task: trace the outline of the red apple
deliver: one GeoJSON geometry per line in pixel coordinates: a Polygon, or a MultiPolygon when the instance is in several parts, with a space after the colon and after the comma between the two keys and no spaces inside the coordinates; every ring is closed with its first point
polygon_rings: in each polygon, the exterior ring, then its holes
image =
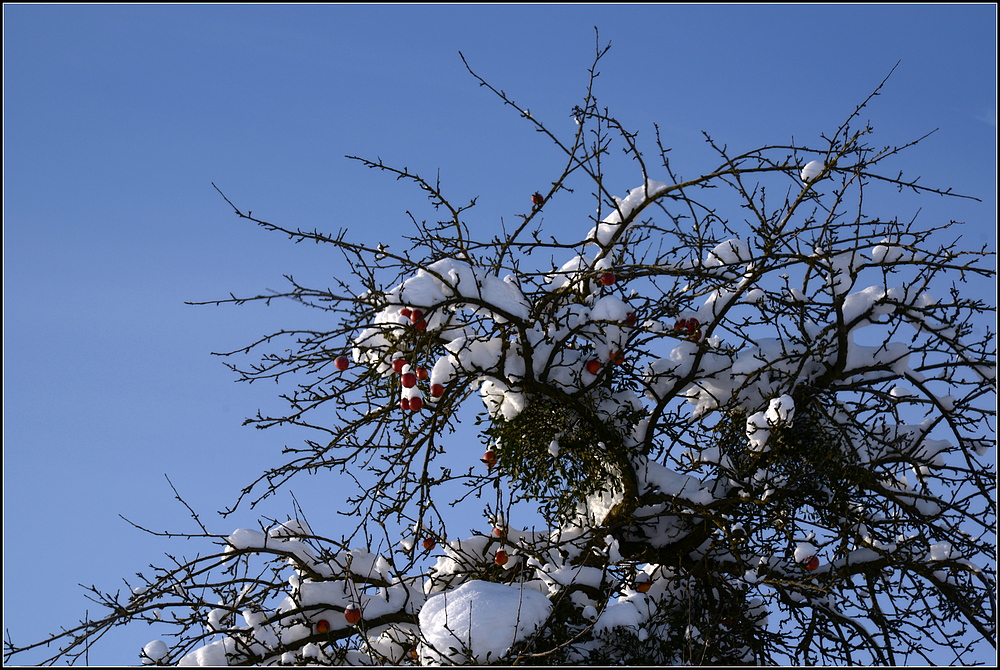
{"type": "Polygon", "coordinates": [[[614,273],[606,272],[601,274],[599,279],[602,285],[608,286],[613,285],[617,279],[614,273]]]}
{"type": "Polygon", "coordinates": [[[610,358],[611,362],[615,365],[622,365],[625,359],[623,353],[620,351],[616,351],[611,353],[610,358]]]}
{"type": "Polygon", "coordinates": [[[358,623],[362,617],[362,611],[360,607],[352,604],[345,609],[344,616],[348,623],[353,625],[358,623]]]}
{"type": "Polygon", "coordinates": [[[422,541],[422,545],[425,550],[432,550],[436,546],[436,542],[434,538],[427,537],[422,541]]]}
{"type": "Polygon", "coordinates": [[[537,206],[543,205],[544,201],[544,197],[540,192],[535,192],[531,197],[532,203],[537,206]]]}
{"type": "Polygon", "coordinates": [[[331,628],[329,621],[325,619],[321,619],[316,623],[315,628],[317,633],[321,634],[325,634],[329,632],[331,628]]]}
{"type": "Polygon", "coordinates": [[[809,556],[804,562],[806,569],[810,571],[814,571],[819,567],[820,563],[818,557],[814,556],[809,556]]]}
{"type": "Polygon", "coordinates": [[[335,359],[335,365],[338,370],[343,371],[347,369],[350,365],[349,359],[345,356],[340,356],[335,359]]]}
{"type": "Polygon", "coordinates": [[[422,310],[414,309],[410,315],[411,323],[416,324],[423,319],[423,315],[422,310]]]}
{"type": "Polygon", "coordinates": [[[503,549],[496,551],[494,559],[494,563],[499,566],[503,566],[507,563],[509,559],[508,555],[503,549]]]}
{"type": "Polygon", "coordinates": [[[409,409],[412,411],[419,411],[422,409],[423,403],[421,396],[416,396],[409,399],[409,409]]]}
{"type": "Polygon", "coordinates": [[[496,454],[494,450],[490,449],[484,453],[482,460],[490,468],[494,467],[498,460],[496,454]]]}
{"type": "Polygon", "coordinates": [[[427,369],[422,367],[417,367],[415,370],[416,378],[421,381],[427,380],[429,377],[429,373],[427,369]]]}
{"type": "Polygon", "coordinates": [[[636,579],[635,588],[638,592],[642,593],[646,593],[650,590],[652,583],[648,576],[649,575],[641,574],[636,579]]]}
{"type": "Polygon", "coordinates": [[[393,371],[397,374],[401,372],[403,368],[407,363],[404,358],[400,357],[393,360],[392,365],[393,371]]]}
{"type": "Polygon", "coordinates": [[[404,410],[411,410],[411,403],[409,398],[403,397],[400,401],[400,408],[404,410]]]}
{"type": "Polygon", "coordinates": [[[427,327],[426,320],[421,319],[413,324],[414,329],[418,331],[425,331],[427,327]]]}
{"type": "Polygon", "coordinates": [[[404,317],[405,318],[410,318],[412,314],[412,311],[408,308],[405,307],[401,308],[399,312],[400,316],[404,317]]]}
{"type": "Polygon", "coordinates": [[[601,364],[598,360],[594,359],[586,363],[586,368],[588,372],[595,375],[599,373],[601,369],[601,364]]]}
{"type": "Polygon", "coordinates": [[[402,386],[406,388],[411,388],[416,385],[417,379],[417,375],[413,372],[405,372],[400,378],[402,386]]]}
{"type": "Polygon", "coordinates": [[[688,319],[679,319],[675,324],[673,328],[674,331],[680,331],[688,329],[688,319]]]}
{"type": "Polygon", "coordinates": [[[629,327],[634,327],[637,322],[637,315],[633,312],[628,312],[625,321],[625,325],[629,327]]]}
{"type": "Polygon", "coordinates": [[[444,392],[444,386],[441,384],[433,384],[430,389],[430,392],[433,397],[439,397],[443,396],[444,392]]]}
{"type": "Polygon", "coordinates": [[[492,531],[493,535],[500,538],[504,538],[507,534],[507,529],[499,527],[494,527],[492,531]]]}

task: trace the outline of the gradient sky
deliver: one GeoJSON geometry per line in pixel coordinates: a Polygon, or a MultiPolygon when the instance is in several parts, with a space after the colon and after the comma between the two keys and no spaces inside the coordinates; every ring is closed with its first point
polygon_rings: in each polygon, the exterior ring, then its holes
{"type": "MultiPolygon", "coordinates": [[[[284,288],[282,274],[323,286],[344,270],[340,256],[315,245],[297,245],[239,220],[211,186],[213,180],[241,208],[293,228],[348,229],[355,240],[391,243],[410,228],[405,212],[433,216],[419,190],[343,158],[357,154],[440,178],[456,203],[480,197],[469,218],[473,231],[487,232],[527,210],[529,194],[551,182],[560,168],[560,154],[468,76],[459,57],[545,122],[568,135],[574,131],[569,110],[581,100],[595,46],[594,27],[614,46],[600,67],[597,96],[643,140],[658,122],[676,168],[689,177],[716,164],[699,131],[740,150],[794,139],[816,145],[900,62],[886,88],[865,115],[877,129],[875,144],[899,144],[940,129],[897,162],[907,174],[981,198],[982,202],[926,197],[921,203],[925,221],[960,220],[969,246],[996,245],[996,5],[597,5],[178,5],[4,5],[4,627],[18,644],[75,623],[89,608],[78,583],[113,591],[167,551],[188,556],[208,548],[203,544],[165,541],[131,529],[118,514],[157,530],[195,530],[186,510],[174,500],[164,473],[216,533],[254,526],[259,515],[283,518],[293,510],[288,493],[223,520],[214,516],[266,467],[278,464],[282,445],[300,441],[296,433],[240,427],[258,408],[280,408],[274,385],[239,385],[212,351],[235,349],[281,327],[322,326],[321,315],[290,304],[198,308],[183,303],[284,288]]],[[[316,529],[337,529],[342,493],[329,474],[291,486],[316,529]]],[[[139,647],[159,634],[141,625],[111,632],[90,654],[91,664],[135,664],[139,647]]],[[[621,195],[640,183],[634,170],[607,175],[611,189],[621,195]]],[[[590,222],[548,220],[552,230],[587,229],[590,222]]]]}

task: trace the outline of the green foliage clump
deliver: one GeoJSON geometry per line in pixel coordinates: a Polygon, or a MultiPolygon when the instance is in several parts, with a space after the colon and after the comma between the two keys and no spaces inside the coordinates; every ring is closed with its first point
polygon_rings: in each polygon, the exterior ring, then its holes
{"type": "Polygon", "coordinates": [[[838,504],[862,495],[861,490],[872,485],[873,475],[860,461],[842,427],[832,420],[824,409],[823,399],[802,393],[794,395],[795,415],[790,422],[770,427],[770,437],[763,452],[752,449],[746,434],[747,411],[733,411],[716,427],[719,437],[720,452],[728,458],[739,481],[749,481],[765,470],[770,478],[783,482],[780,501],[772,501],[791,510],[810,505],[822,516],[825,510],[842,507],[838,504]]]}
{"type": "Polygon", "coordinates": [[[503,473],[511,477],[527,500],[543,500],[543,514],[564,518],[587,496],[598,491],[618,488],[623,475],[620,468],[626,431],[633,427],[638,418],[627,414],[612,422],[601,421],[594,413],[584,414],[587,406],[568,396],[564,400],[540,396],[530,396],[523,410],[511,420],[494,419],[485,432],[497,445],[497,453],[503,473]]]}

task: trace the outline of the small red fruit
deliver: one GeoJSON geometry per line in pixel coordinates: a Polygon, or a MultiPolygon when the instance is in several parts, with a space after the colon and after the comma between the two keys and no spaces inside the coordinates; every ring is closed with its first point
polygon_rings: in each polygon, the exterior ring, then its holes
{"type": "Polygon", "coordinates": [[[611,362],[615,365],[622,365],[625,359],[623,353],[620,351],[616,351],[611,353],[610,358],[611,362]]]}
{"type": "Polygon", "coordinates": [[[402,317],[406,318],[410,318],[412,313],[412,311],[408,308],[405,307],[400,309],[399,313],[402,317]]]}
{"type": "Polygon", "coordinates": [[[416,385],[417,379],[417,375],[413,372],[405,372],[400,378],[402,386],[406,388],[411,388],[416,385]]]}
{"type": "Polygon", "coordinates": [[[805,566],[807,570],[812,571],[816,570],[820,564],[819,558],[815,556],[811,556],[804,561],[805,566]]]}
{"type": "Polygon", "coordinates": [[[433,397],[439,397],[443,396],[444,392],[444,386],[441,384],[433,384],[430,389],[430,392],[433,397]]]}
{"type": "Polygon", "coordinates": [[[321,634],[325,634],[329,632],[331,628],[329,621],[325,619],[320,619],[316,624],[315,628],[317,633],[321,634]]]}
{"type": "Polygon", "coordinates": [[[617,279],[614,273],[607,272],[600,275],[600,281],[602,285],[608,286],[613,285],[617,279]]]}
{"type": "Polygon", "coordinates": [[[425,380],[429,378],[429,373],[427,369],[422,367],[417,367],[415,370],[416,378],[421,381],[425,380]]]}
{"type": "Polygon", "coordinates": [[[507,534],[507,529],[499,527],[494,527],[492,531],[493,535],[500,538],[504,538],[507,534]]]}
{"type": "Polygon", "coordinates": [[[688,319],[679,319],[675,324],[673,328],[674,331],[677,332],[688,329],[688,319]]]}
{"type": "Polygon", "coordinates": [[[404,410],[411,410],[411,402],[409,398],[403,397],[400,401],[400,408],[404,410]]]}
{"type": "Polygon", "coordinates": [[[507,563],[509,559],[508,555],[503,549],[496,551],[494,559],[494,563],[499,566],[503,566],[507,563]]]}
{"type": "Polygon", "coordinates": [[[422,310],[414,309],[410,315],[411,323],[416,324],[423,319],[423,315],[422,310]]]}
{"type": "Polygon", "coordinates": [[[343,371],[347,369],[350,365],[349,359],[345,356],[340,356],[335,359],[335,365],[338,370],[343,371]]]}
{"type": "Polygon", "coordinates": [[[635,587],[636,590],[641,593],[646,593],[650,590],[652,583],[648,576],[642,575],[637,577],[635,587]]]}
{"type": "Polygon", "coordinates": [[[409,399],[409,409],[412,411],[421,411],[423,404],[422,398],[418,396],[409,399]]]}
{"type": "Polygon", "coordinates": [[[594,359],[586,363],[586,368],[588,372],[595,375],[599,373],[601,369],[601,364],[598,360],[594,359]]]}
{"type": "Polygon", "coordinates": [[[404,358],[397,358],[393,360],[392,365],[393,371],[397,374],[401,372],[403,368],[407,363],[404,358]]]}
{"type": "Polygon", "coordinates": [[[492,468],[496,464],[498,459],[494,450],[490,449],[484,453],[482,461],[487,464],[488,468],[492,468]]]}
{"type": "Polygon", "coordinates": [[[418,331],[425,331],[427,327],[427,324],[425,320],[421,319],[422,320],[416,321],[413,325],[414,329],[418,331]]]}
{"type": "Polygon", "coordinates": [[[634,327],[637,322],[637,315],[633,312],[628,312],[626,316],[625,323],[626,327],[634,327]]]}
{"type": "Polygon", "coordinates": [[[362,612],[361,608],[355,605],[350,605],[345,609],[344,614],[345,618],[349,624],[353,625],[358,623],[362,617],[362,612]]]}
{"type": "Polygon", "coordinates": [[[436,542],[434,538],[426,538],[422,541],[422,545],[425,550],[432,550],[436,546],[436,542]]]}
{"type": "Polygon", "coordinates": [[[535,192],[531,197],[532,202],[534,205],[539,206],[543,204],[545,200],[543,195],[539,192],[535,192]]]}

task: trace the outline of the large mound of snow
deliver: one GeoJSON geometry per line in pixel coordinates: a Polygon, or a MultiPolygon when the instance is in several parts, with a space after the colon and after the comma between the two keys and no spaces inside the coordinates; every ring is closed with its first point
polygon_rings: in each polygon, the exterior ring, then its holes
{"type": "Polygon", "coordinates": [[[425,642],[421,650],[422,660],[437,663],[487,663],[503,657],[512,645],[532,634],[547,618],[551,610],[551,602],[538,591],[484,581],[469,581],[455,589],[437,594],[428,599],[419,612],[420,631],[425,642]]]}

